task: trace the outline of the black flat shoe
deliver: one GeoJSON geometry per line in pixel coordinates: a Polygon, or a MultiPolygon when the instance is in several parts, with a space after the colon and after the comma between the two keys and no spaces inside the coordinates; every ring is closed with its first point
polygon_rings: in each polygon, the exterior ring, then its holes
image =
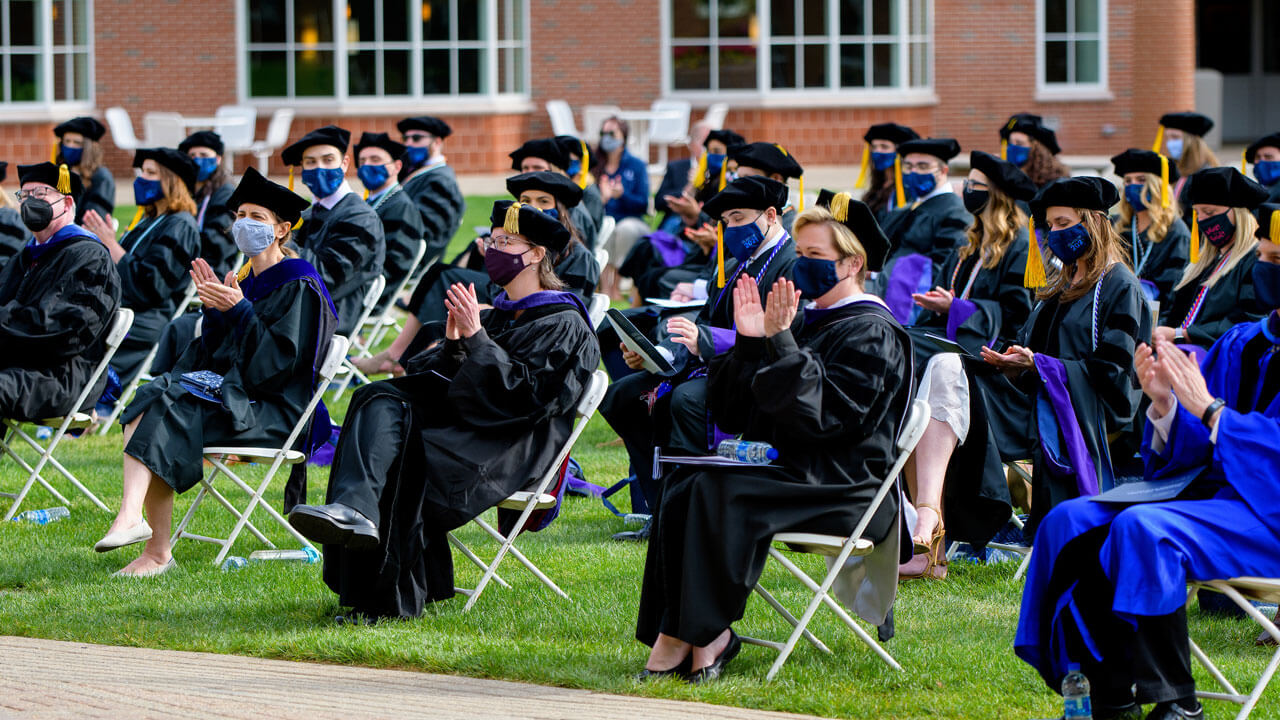
{"type": "Polygon", "coordinates": [[[652,522],[651,516],[640,529],[633,531],[626,531],[617,533],[611,536],[611,540],[623,542],[643,542],[648,540],[651,536],[652,522]]]}
{"type": "Polygon", "coordinates": [[[712,664],[690,673],[687,681],[691,684],[701,684],[717,680],[722,674],[727,665],[739,652],[742,645],[740,637],[730,628],[730,636],[728,644],[712,664]]]}
{"type": "Polygon", "coordinates": [[[668,677],[677,677],[682,679],[687,678],[690,672],[692,663],[692,653],[690,653],[676,666],[670,669],[664,670],[656,670],[644,669],[634,677],[635,680],[641,682],[653,681],[668,677]]]}
{"type": "Polygon", "coordinates": [[[328,545],[339,545],[354,549],[369,549],[377,546],[379,541],[378,530],[373,522],[351,507],[338,503],[317,506],[297,505],[288,515],[289,523],[305,537],[315,542],[328,545]]]}
{"type": "Polygon", "coordinates": [[[1146,720],[1200,720],[1204,717],[1203,706],[1197,701],[1193,710],[1188,710],[1177,702],[1163,702],[1156,705],[1146,717],[1146,720]]]}

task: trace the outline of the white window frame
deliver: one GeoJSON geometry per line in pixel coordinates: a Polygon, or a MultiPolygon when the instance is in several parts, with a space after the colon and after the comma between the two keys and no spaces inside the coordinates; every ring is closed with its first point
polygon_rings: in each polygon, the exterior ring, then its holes
{"type": "MultiPolygon", "coordinates": [[[[675,88],[671,64],[672,48],[683,45],[700,45],[698,38],[676,40],[673,36],[671,4],[682,0],[661,0],[660,4],[660,74],[663,97],[688,100],[698,107],[715,102],[730,102],[739,107],[893,107],[937,104],[938,99],[934,89],[935,69],[934,0],[922,0],[925,14],[923,34],[912,34],[907,20],[912,0],[895,0],[898,15],[904,24],[895,35],[898,47],[897,72],[908,86],[849,88],[839,87],[839,45],[851,42],[866,43],[870,54],[874,35],[842,36],[837,22],[840,0],[827,0],[827,28],[823,41],[827,46],[827,87],[773,88],[771,74],[772,20],[772,0],[755,0],[758,35],[756,62],[756,90],[692,90],[675,88]],[[927,84],[910,88],[910,55],[912,43],[925,43],[927,84]]],[[[717,45],[712,44],[711,71],[714,83],[718,60],[717,45]]],[[[795,39],[820,36],[786,36],[785,45],[799,47],[795,39]]],[[[708,35],[713,38],[716,20],[712,12],[708,35]]],[[[868,63],[867,73],[874,72],[868,63]]]]}
{"type": "MultiPolygon", "coordinates": [[[[1046,0],[1035,0],[1035,37],[1036,101],[1093,101],[1114,99],[1109,87],[1109,0],[1095,0],[1098,4],[1099,24],[1097,34],[1099,58],[1099,78],[1097,83],[1049,83],[1046,79],[1046,43],[1052,41],[1067,41],[1069,49],[1069,66],[1073,66],[1075,44],[1082,39],[1090,41],[1092,33],[1078,33],[1071,31],[1063,33],[1046,33],[1046,0]]],[[[1068,10],[1068,23],[1074,23],[1074,13],[1068,10]]],[[[1072,9],[1078,0],[1064,0],[1070,3],[1072,9]]]]}
{"type": "MultiPolygon", "coordinates": [[[[490,113],[529,112],[532,108],[529,91],[531,80],[529,57],[531,4],[534,0],[523,0],[521,10],[524,37],[519,40],[506,40],[499,37],[497,9],[500,0],[456,0],[460,2],[486,2],[483,39],[457,42],[423,40],[421,21],[410,22],[410,40],[392,42],[385,50],[408,50],[414,55],[410,65],[410,95],[353,95],[349,93],[347,51],[351,49],[346,36],[346,0],[332,0],[332,14],[335,23],[332,42],[321,44],[320,51],[333,49],[335,93],[331,96],[299,97],[254,97],[249,94],[249,48],[248,29],[250,0],[236,0],[236,38],[237,93],[240,103],[264,110],[291,107],[301,116],[370,115],[402,116],[418,112],[478,114],[490,113]],[[427,94],[422,92],[422,52],[448,48],[455,58],[459,48],[482,49],[486,56],[484,85],[490,91],[478,94],[457,95],[458,78],[455,70],[450,79],[451,94],[427,94]],[[524,50],[522,92],[509,93],[497,91],[498,78],[497,64],[502,56],[501,50],[514,48],[524,50]]],[[[287,33],[284,43],[256,43],[253,50],[286,51],[290,66],[296,43],[291,41],[292,33],[287,33]]],[[[360,50],[373,49],[378,43],[357,43],[360,50]]],[[[512,53],[507,53],[507,69],[513,69],[512,53]]],[[[512,30],[513,13],[508,13],[507,30],[512,30]]],[[[287,81],[291,92],[295,76],[290,72],[287,81]]],[[[450,22],[456,26],[456,13],[451,13],[450,22]]],[[[378,72],[382,74],[382,65],[379,61],[378,72]]]]}
{"type": "MultiPolygon", "coordinates": [[[[80,45],[70,44],[54,47],[52,14],[53,0],[39,0],[38,15],[41,20],[39,30],[41,37],[38,53],[31,53],[40,57],[40,74],[39,99],[32,101],[10,101],[3,96],[13,89],[9,72],[10,55],[6,52],[0,65],[0,71],[6,79],[4,94],[0,94],[0,121],[61,121],[71,114],[91,112],[94,108],[95,87],[94,0],[83,0],[86,18],[86,44],[80,45]],[[67,78],[74,78],[74,55],[87,52],[88,58],[87,98],[80,100],[55,99],[51,97],[54,85],[54,61],[69,63],[67,78]]],[[[0,42],[6,49],[10,25],[6,23],[0,42]]],[[[8,12],[7,2],[0,0],[0,12],[8,12]]],[[[69,28],[65,35],[69,40],[74,38],[74,32],[69,28]]],[[[69,18],[61,18],[58,22],[69,22],[69,18]]]]}

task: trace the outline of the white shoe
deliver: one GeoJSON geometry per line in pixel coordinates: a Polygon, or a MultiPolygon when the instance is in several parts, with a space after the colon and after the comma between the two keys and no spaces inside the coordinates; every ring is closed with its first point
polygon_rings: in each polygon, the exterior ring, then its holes
{"type": "Polygon", "coordinates": [[[94,550],[99,553],[106,552],[122,547],[149,540],[152,536],[152,530],[145,519],[135,526],[109,533],[94,545],[94,550]]]}
{"type": "Polygon", "coordinates": [[[145,578],[158,576],[163,574],[176,567],[176,561],[172,556],[167,563],[157,568],[140,572],[126,573],[123,569],[119,570],[112,574],[112,577],[135,578],[145,578]]]}

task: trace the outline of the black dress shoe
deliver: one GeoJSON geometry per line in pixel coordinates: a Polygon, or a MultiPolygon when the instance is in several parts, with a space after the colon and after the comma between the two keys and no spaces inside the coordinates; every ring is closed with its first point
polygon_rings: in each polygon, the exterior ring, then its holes
{"type": "Polygon", "coordinates": [[[351,507],[338,503],[317,506],[298,505],[288,515],[289,523],[305,537],[315,542],[328,545],[339,545],[354,549],[369,549],[377,546],[379,541],[378,530],[373,522],[351,507]]]}
{"type": "Polygon", "coordinates": [[[1194,709],[1189,710],[1178,702],[1163,702],[1156,705],[1146,717],[1146,720],[1182,720],[1186,719],[1199,720],[1204,717],[1203,707],[1198,701],[1194,701],[1194,709]]]}
{"type": "Polygon", "coordinates": [[[652,517],[650,517],[639,530],[631,531],[626,531],[617,533],[611,536],[612,540],[624,542],[642,542],[646,541],[650,538],[652,526],[652,517]]]}
{"type": "Polygon", "coordinates": [[[687,678],[691,669],[692,661],[692,653],[688,653],[678,665],[670,669],[664,670],[656,670],[644,669],[635,676],[635,680],[641,682],[651,681],[669,677],[687,678]]]}
{"type": "Polygon", "coordinates": [[[701,684],[717,680],[722,674],[727,665],[740,651],[742,644],[740,637],[730,628],[730,636],[728,644],[712,664],[691,673],[688,678],[689,684],[701,684]]]}

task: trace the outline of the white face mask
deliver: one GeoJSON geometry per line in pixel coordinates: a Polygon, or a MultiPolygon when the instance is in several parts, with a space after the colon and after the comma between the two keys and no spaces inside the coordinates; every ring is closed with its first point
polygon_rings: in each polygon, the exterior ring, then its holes
{"type": "Polygon", "coordinates": [[[238,249],[250,258],[259,255],[269,247],[276,240],[273,226],[250,218],[240,218],[233,223],[232,234],[238,249]]]}

